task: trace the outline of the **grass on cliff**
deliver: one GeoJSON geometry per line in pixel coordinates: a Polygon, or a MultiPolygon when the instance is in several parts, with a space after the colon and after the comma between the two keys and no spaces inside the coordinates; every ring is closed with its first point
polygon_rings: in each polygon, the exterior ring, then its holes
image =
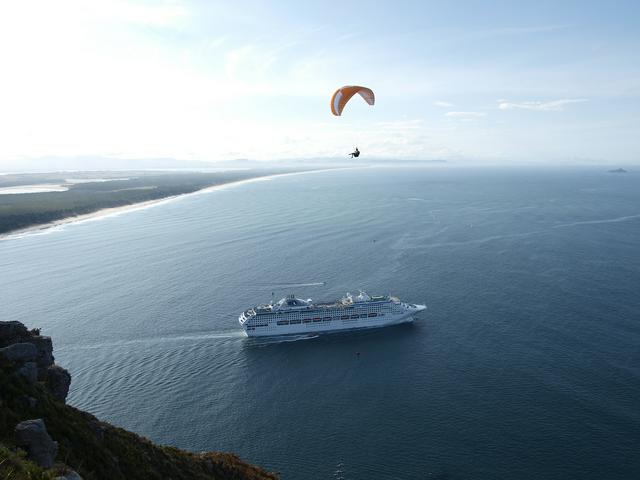
{"type": "Polygon", "coordinates": [[[22,451],[15,452],[0,444],[0,480],[50,480],[56,477],[54,472],[44,470],[26,459],[26,455],[22,451]]]}
{"type": "Polygon", "coordinates": [[[91,415],[57,401],[41,384],[29,385],[15,374],[15,366],[0,357],[0,480],[50,479],[55,477],[52,472],[41,469],[30,462],[15,449],[14,428],[18,422],[29,419],[43,418],[50,436],[60,445],[57,457],[58,471],[66,465],[79,473],[84,480],[101,479],[118,480],[133,479],[242,479],[277,479],[276,475],[246,463],[233,454],[211,452],[204,454],[195,454],[172,447],[156,445],[147,439],[125,430],[100,421],[91,415]],[[37,401],[36,407],[31,407],[26,397],[34,397],[37,401]]]}

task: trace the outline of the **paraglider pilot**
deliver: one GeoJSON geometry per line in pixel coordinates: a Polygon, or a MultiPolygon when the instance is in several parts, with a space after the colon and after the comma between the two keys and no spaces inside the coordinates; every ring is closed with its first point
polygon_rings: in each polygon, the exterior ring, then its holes
{"type": "Polygon", "coordinates": [[[360,152],[356,146],[354,151],[355,152],[353,152],[349,154],[351,158],[355,158],[359,157],[360,153],[360,152]]]}

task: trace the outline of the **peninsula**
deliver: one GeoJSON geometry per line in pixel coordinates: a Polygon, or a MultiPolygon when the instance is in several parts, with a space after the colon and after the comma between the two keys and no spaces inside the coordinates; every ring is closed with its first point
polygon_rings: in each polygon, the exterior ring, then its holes
{"type": "Polygon", "coordinates": [[[286,169],[248,169],[211,172],[177,171],[64,172],[33,174],[10,174],[0,175],[0,235],[44,225],[94,213],[103,210],[150,202],[195,192],[206,188],[263,177],[308,171],[312,169],[286,169]]]}

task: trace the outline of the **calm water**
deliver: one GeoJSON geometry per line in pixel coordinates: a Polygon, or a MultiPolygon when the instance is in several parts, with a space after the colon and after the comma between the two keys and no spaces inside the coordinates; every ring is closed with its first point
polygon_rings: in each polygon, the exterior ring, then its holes
{"type": "Polygon", "coordinates": [[[442,167],[419,170],[368,169],[284,177],[187,197],[157,207],[0,242],[0,318],[20,320],[53,336],[57,361],[74,375],[68,403],[155,440],[192,450],[224,450],[283,474],[284,479],[631,479],[640,473],[640,176],[607,174],[600,169],[546,170],[455,169],[442,167]],[[360,333],[330,335],[308,340],[254,341],[242,337],[236,318],[242,309],[271,297],[271,291],[329,300],[362,287],[372,293],[392,293],[412,302],[427,302],[429,309],[416,324],[360,333]],[[324,287],[278,288],[278,284],[326,282],[324,287]]]}

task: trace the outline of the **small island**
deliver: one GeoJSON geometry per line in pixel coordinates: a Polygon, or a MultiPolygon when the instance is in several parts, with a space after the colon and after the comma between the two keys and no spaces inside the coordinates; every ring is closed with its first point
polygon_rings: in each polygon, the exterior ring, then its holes
{"type": "Polygon", "coordinates": [[[608,173],[628,173],[627,170],[626,170],[622,168],[616,168],[618,169],[613,169],[608,171],[608,173]]]}

